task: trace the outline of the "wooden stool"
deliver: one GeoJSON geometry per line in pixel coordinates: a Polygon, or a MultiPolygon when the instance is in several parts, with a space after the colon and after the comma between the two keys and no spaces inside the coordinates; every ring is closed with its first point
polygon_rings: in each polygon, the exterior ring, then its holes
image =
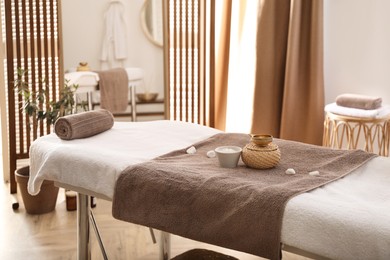
{"type": "Polygon", "coordinates": [[[323,139],[323,146],[341,149],[363,149],[368,152],[376,153],[382,156],[389,156],[389,140],[390,114],[387,115],[381,118],[362,118],[340,115],[329,112],[327,112],[325,117],[323,139]]]}

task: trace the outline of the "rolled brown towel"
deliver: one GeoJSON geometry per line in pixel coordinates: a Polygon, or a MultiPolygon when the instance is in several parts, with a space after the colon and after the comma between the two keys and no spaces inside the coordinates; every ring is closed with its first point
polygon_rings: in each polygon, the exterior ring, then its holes
{"type": "Polygon", "coordinates": [[[336,97],[336,104],[340,106],[354,108],[368,110],[372,110],[380,108],[382,105],[382,98],[356,94],[342,94],[336,97]]]}
{"type": "Polygon", "coordinates": [[[60,117],[56,122],[54,127],[56,133],[58,137],[64,140],[69,140],[89,137],[100,133],[110,129],[114,125],[114,120],[113,115],[109,111],[102,109],[99,110],[91,111],[60,117]]]}

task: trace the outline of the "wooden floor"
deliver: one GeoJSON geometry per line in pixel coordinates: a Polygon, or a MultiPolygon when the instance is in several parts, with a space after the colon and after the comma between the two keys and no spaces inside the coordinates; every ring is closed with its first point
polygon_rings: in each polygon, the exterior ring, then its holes
{"type": "MultiPolygon", "coordinates": [[[[56,208],[53,212],[41,215],[31,215],[26,213],[21,199],[19,210],[12,211],[12,201],[6,184],[1,184],[0,189],[0,203],[1,207],[0,216],[0,259],[76,259],[76,211],[66,211],[64,191],[60,190],[56,208]]],[[[113,219],[111,215],[111,203],[103,200],[97,200],[97,206],[93,211],[103,239],[109,259],[123,259],[146,260],[158,259],[159,244],[153,244],[148,228],[131,224],[113,219]]],[[[255,256],[200,243],[172,235],[172,256],[179,254],[193,248],[205,248],[210,249],[234,256],[242,260],[248,260],[263,259],[255,256]]],[[[91,230],[92,248],[92,259],[103,259],[94,234],[91,230]]],[[[289,260],[308,259],[288,253],[283,253],[283,259],[289,260]]]]}

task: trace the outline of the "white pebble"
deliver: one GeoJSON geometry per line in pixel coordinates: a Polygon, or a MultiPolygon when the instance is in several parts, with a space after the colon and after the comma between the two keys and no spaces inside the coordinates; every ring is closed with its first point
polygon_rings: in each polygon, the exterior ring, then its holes
{"type": "Polygon", "coordinates": [[[196,152],[196,148],[193,146],[192,146],[186,150],[187,154],[195,154],[196,152]]]}
{"type": "Polygon", "coordinates": [[[207,157],[212,158],[214,158],[216,156],[215,151],[211,150],[207,152],[207,157]]]}
{"type": "Polygon", "coordinates": [[[310,173],[309,171],[309,175],[314,176],[319,176],[320,175],[319,171],[311,171],[310,173]]]}
{"type": "Polygon", "coordinates": [[[288,168],[285,173],[291,175],[292,175],[296,174],[295,170],[292,168],[288,168]]]}

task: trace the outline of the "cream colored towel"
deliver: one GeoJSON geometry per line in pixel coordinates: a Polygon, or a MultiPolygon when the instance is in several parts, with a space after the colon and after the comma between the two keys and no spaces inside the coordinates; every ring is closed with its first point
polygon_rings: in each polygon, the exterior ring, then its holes
{"type": "Polygon", "coordinates": [[[336,97],[336,104],[340,106],[353,108],[369,110],[377,109],[381,107],[382,105],[382,99],[379,97],[375,97],[363,95],[355,94],[342,94],[336,97]]]}
{"type": "Polygon", "coordinates": [[[121,68],[116,68],[97,72],[99,76],[99,87],[101,94],[101,98],[100,102],[101,108],[106,109],[113,113],[117,112],[121,112],[125,111],[128,105],[128,75],[125,69],[121,68]]]}
{"type": "Polygon", "coordinates": [[[101,110],[90,111],[72,115],[65,116],[58,119],[55,124],[55,132],[59,138],[65,140],[69,140],[89,137],[101,133],[113,127],[114,121],[113,115],[107,110],[99,109],[101,110]]]}

